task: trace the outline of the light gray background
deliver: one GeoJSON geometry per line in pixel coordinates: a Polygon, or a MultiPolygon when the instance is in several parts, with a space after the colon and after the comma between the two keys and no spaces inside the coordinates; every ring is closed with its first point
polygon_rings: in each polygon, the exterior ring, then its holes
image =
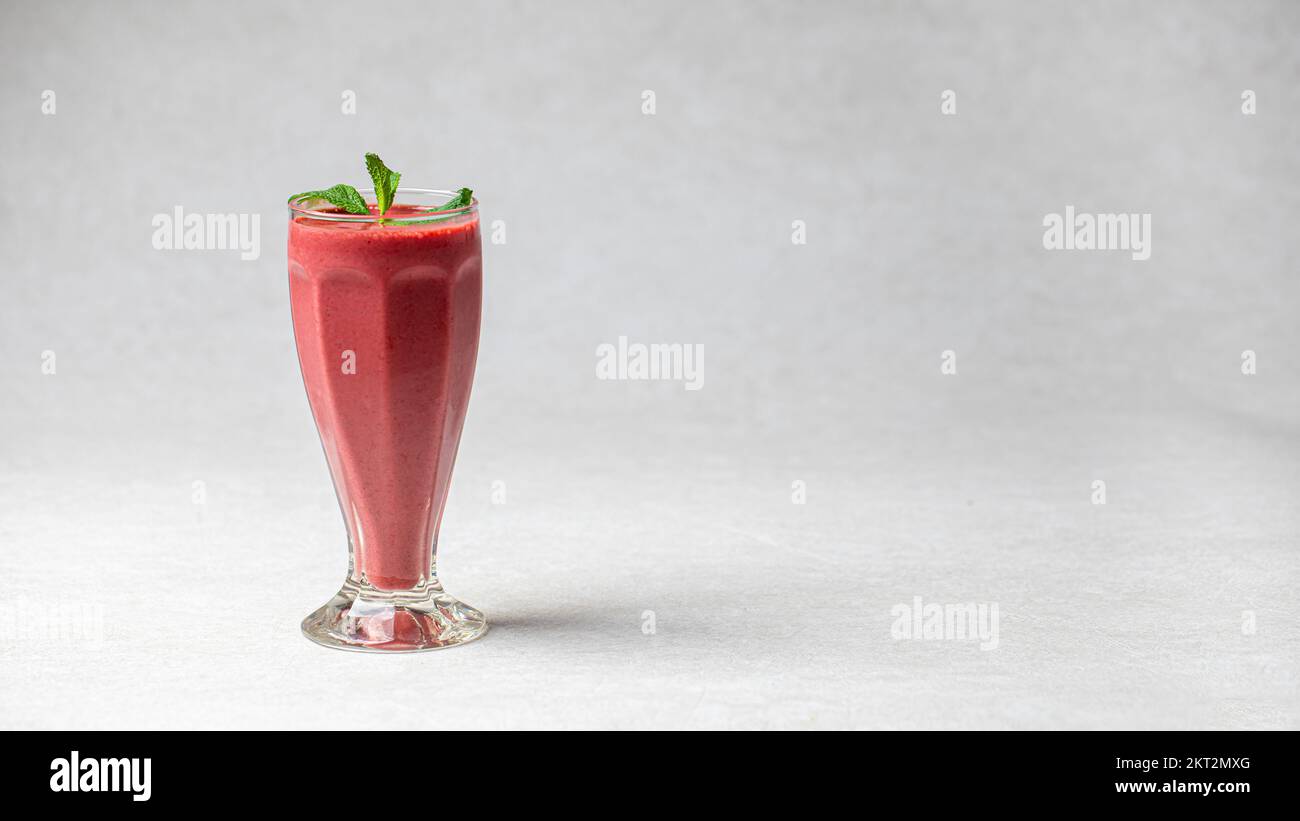
{"type": "Polygon", "coordinates": [[[414,3],[313,3],[4,3],[3,19],[0,355],[0,598],[10,625],[0,646],[0,725],[7,727],[463,727],[1296,728],[1297,625],[1300,175],[1300,7],[1293,3],[414,3]],[[336,590],[345,570],[345,536],[298,374],[287,305],[283,200],[290,192],[344,181],[363,184],[363,151],[376,150],[413,185],[476,188],[485,219],[507,222],[507,244],[485,246],[485,312],[478,374],[443,533],[440,567],[449,590],[486,611],[495,627],[484,641],[448,652],[387,658],[327,651],[300,637],[297,622],[336,590]],[[1154,254],[1044,252],[1041,219],[1069,204],[1090,212],[1152,212],[1154,254]],[[177,205],[194,212],[260,212],[263,254],[255,263],[226,251],[154,251],[150,218],[177,205]],[[618,338],[705,345],[705,387],[595,379],[595,348],[618,338]],[[998,602],[1001,644],[891,640],[892,607],[920,595],[927,603],[998,602]],[[21,627],[81,605],[103,614],[102,635],[60,637],[21,627]],[[942,90],[958,92],[958,115],[940,115],[942,90]],[[941,351],[957,352],[958,375],[940,375],[941,351]],[[1242,89],[1258,93],[1258,115],[1240,113],[1242,89]],[[356,91],[357,115],[339,113],[343,89],[356,91]],[[1258,375],[1240,373],[1244,349],[1257,351],[1258,375]],[[42,90],[57,92],[57,115],[41,115],[42,90]],[[807,221],[807,245],[790,243],[794,219],[807,221]],[[657,114],[641,114],[642,90],[657,92],[657,114]],[[1091,504],[1092,481],[1107,482],[1107,504],[1091,504]],[[807,504],[791,504],[793,481],[807,482],[807,504]],[[491,504],[492,481],[506,482],[507,504],[491,504]],[[57,353],[57,374],[41,374],[44,350],[57,353]]]}

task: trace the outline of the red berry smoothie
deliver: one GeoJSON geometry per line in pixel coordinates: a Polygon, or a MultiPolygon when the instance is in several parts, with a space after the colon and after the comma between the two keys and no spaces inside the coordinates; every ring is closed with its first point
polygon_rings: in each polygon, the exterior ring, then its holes
{"type": "MultiPolygon", "coordinates": [[[[305,386],[349,532],[352,581],[385,590],[407,590],[432,580],[437,536],[471,390],[478,346],[482,291],[482,262],[478,214],[471,211],[437,221],[420,224],[333,221],[295,213],[289,228],[288,255],[293,326],[305,386]]],[[[393,205],[384,217],[399,220],[429,214],[413,206],[393,205]]]]}

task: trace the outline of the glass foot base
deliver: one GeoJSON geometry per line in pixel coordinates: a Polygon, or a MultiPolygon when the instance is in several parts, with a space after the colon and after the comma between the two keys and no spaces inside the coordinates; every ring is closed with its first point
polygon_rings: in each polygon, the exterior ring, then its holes
{"type": "Polygon", "coordinates": [[[483,613],[444,592],[437,582],[406,591],[387,591],[349,580],[331,600],[304,619],[301,629],[307,638],[324,646],[347,650],[390,653],[434,650],[470,642],[487,633],[488,625],[483,613]]]}

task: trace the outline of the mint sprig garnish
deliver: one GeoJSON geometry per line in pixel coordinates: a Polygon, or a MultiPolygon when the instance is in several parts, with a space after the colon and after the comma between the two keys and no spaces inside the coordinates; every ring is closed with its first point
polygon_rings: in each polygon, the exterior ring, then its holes
{"type": "Polygon", "coordinates": [[[295,200],[306,199],[324,199],[333,205],[353,214],[369,214],[369,209],[360,193],[352,186],[345,184],[338,184],[328,189],[301,193],[291,198],[295,200]]]}
{"type": "MultiPolygon", "coordinates": [[[[377,201],[381,225],[387,223],[418,224],[441,221],[450,218],[452,214],[427,220],[383,219],[383,215],[393,206],[402,174],[388,168],[376,153],[365,153],[365,164],[373,183],[377,201]]],[[[372,212],[364,198],[355,187],[345,184],[339,184],[327,189],[302,193],[291,197],[291,201],[304,201],[312,199],[322,199],[351,214],[368,215],[372,212]]],[[[434,213],[463,209],[473,204],[473,190],[461,187],[450,200],[432,211],[434,213]]]]}
{"type": "Polygon", "coordinates": [[[379,207],[379,211],[381,218],[393,203],[401,175],[388,168],[377,154],[368,152],[365,156],[366,167],[372,179],[379,207]]]}

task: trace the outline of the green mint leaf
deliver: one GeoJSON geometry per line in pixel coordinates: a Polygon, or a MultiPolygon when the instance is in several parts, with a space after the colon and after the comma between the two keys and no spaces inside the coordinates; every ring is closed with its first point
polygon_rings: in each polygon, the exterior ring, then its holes
{"type": "MultiPolygon", "coordinates": [[[[451,200],[435,209],[434,213],[451,210],[465,208],[473,203],[473,191],[468,188],[461,188],[451,200]]],[[[434,223],[452,219],[455,215],[447,215],[424,220],[404,221],[404,223],[409,225],[434,223]]]]}
{"type": "Polygon", "coordinates": [[[472,199],[473,191],[468,188],[461,188],[451,200],[438,208],[437,210],[440,211],[464,208],[472,203],[472,199]]]}
{"type": "Polygon", "coordinates": [[[393,171],[386,166],[377,154],[367,153],[365,157],[365,164],[373,182],[381,217],[392,206],[401,175],[393,171]]]}
{"type": "Polygon", "coordinates": [[[338,184],[328,189],[317,191],[310,191],[295,195],[292,199],[324,199],[333,205],[353,214],[368,214],[369,210],[361,194],[352,186],[345,184],[338,184]]]}

